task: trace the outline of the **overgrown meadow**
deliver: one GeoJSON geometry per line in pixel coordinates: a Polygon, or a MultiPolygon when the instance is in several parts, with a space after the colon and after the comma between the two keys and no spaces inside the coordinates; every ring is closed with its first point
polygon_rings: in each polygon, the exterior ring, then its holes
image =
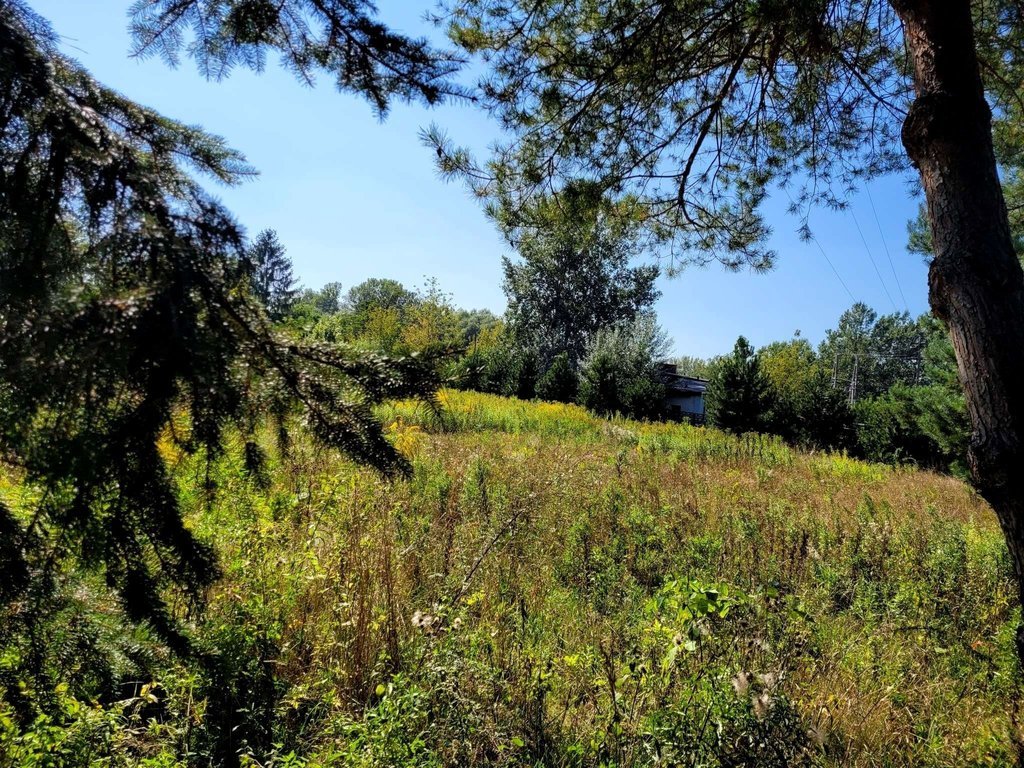
{"type": "MultiPolygon", "coordinates": [[[[396,444],[415,466],[411,480],[388,481],[298,437],[280,452],[268,427],[265,437],[271,461],[262,472],[247,471],[241,442],[216,459],[164,449],[194,529],[218,551],[223,574],[201,615],[187,617],[198,649],[191,659],[175,659],[142,630],[129,630],[100,581],[73,571],[63,573],[59,619],[4,647],[0,669],[9,694],[0,701],[0,765],[7,766],[532,766],[975,766],[1012,764],[1017,676],[1011,638],[1017,620],[1008,557],[993,513],[967,486],[946,476],[791,450],[778,440],[754,436],[735,438],[707,428],[599,419],[576,407],[448,391],[440,415],[412,402],[388,406],[381,414],[396,444]],[[8,678],[33,652],[46,685],[8,678]],[[42,715],[44,700],[62,714],[42,715]]],[[[4,502],[27,510],[32,502],[10,476],[2,488],[4,502]]]]}

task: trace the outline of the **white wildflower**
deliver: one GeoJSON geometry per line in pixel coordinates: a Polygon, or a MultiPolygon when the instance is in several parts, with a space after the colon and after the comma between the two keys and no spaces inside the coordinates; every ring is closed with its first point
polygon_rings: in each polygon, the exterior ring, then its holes
{"type": "Polygon", "coordinates": [[[750,674],[744,671],[742,671],[732,678],[731,683],[737,695],[744,696],[748,691],[750,683],[750,674]]]}
{"type": "Polygon", "coordinates": [[[766,717],[771,707],[772,700],[767,693],[762,693],[752,698],[752,703],[755,716],[757,719],[762,720],[766,717]]]}
{"type": "Polygon", "coordinates": [[[777,685],[779,678],[778,673],[762,673],[757,675],[757,678],[761,685],[767,690],[771,690],[777,685]]]}

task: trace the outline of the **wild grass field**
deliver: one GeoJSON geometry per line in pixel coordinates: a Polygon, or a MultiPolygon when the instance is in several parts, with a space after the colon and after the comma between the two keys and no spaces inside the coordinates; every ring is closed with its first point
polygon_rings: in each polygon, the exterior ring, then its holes
{"type": "MultiPolygon", "coordinates": [[[[965,484],[942,475],[863,463],[838,455],[800,453],[771,438],[728,436],[710,429],[598,419],[579,408],[446,391],[440,416],[413,402],[391,405],[380,414],[415,470],[411,480],[389,481],[298,439],[259,478],[246,473],[240,444],[214,462],[165,448],[194,528],[218,551],[223,573],[202,616],[189,618],[203,660],[175,660],[142,632],[125,630],[103,589],[89,578],[68,573],[67,599],[46,664],[56,671],[52,691],[23,686],[20,699],[0,703],[0,764],[7,766],[313,766],[983,766],[1012,764],[1017,680],[1011,639],[1017,618],[1005,545],[992,512],[965,484]],[[15,715],[43,696],[59,702],[63,716],[43,716],[26,732],[15,725],[15,715]]],[[[3,499],[17,506],[13,485],[6,485],[3,499]]],[[[0,666],[14,667],[15,647],[0,666]]]]}

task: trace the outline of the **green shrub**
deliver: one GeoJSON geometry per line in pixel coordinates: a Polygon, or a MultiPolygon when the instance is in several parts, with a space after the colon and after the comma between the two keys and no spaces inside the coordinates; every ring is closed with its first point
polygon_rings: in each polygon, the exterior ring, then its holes
{"type": "Polygon", "coordinates": [[[537,383],[536,394],[539,399],[548,401],[570,403],[576,400],[579,387],[578,377],[573,369],[566,353],[561,353],[555,357],[548,369],[537,383]]]}

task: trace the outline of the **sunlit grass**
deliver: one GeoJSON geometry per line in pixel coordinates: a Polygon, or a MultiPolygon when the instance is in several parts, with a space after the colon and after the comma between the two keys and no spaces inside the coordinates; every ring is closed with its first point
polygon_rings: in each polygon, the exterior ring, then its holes
{"type": "Polygon", "coordinates": [[[270,461],[271,488],[262,491],[245,473],[237,445],[213,466],[213,495],[202,456],[178,457],[175,471],[192,526],[218,549],[225,572],[197,635],[225,659],[228,672],[212,687],[194,689],[188,665],[170,664],[160,682],[168,693],[167,715],[159,730],[134,737],[153,755],[171,755],[215,719],[211,710],[236,707],[226,720],[259,766],[530,765],[570,766],[701,765],[959,766],[1009,764],[1012,703],[1016,694],[1012,639],[1016,616],[1008,557],[993,515],[970,489],[949,477],[861,462],[842,455],[800,453],[769,437],[728,435],[699,427],[600,419],[577,407],[447,391],[442,415],[403,401],[380,411],[388,433],[415,468],[409,481],[387,481],[301,439],[270,461]],[[262,745],[242,741],[238,733],[261,733],[254,721],[269,734],[262,745]]]}

